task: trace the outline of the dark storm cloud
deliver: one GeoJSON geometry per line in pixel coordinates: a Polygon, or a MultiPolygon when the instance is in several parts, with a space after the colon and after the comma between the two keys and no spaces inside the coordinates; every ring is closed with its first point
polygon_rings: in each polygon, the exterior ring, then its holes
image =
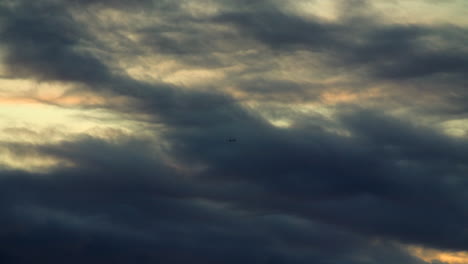
{"type": "Polygon", "coordinates": [[[417,78],[440,73],[449,73],[460,74],[468,70],[468,53],[462,49],[466,43],[466,29],[453,26],[432,27],[419,25],[409,25],[383,24],[373,18],[366,18],[362,20],[355,17],[345,18],[336,22],[329,22],[318,19],[307,19],[275,11],[273,12],[257,12],[227,13],[217,16],[214,21],[222,23],[232,23],[238,27],[244,32],[273,48],[286,52],[303,49],[327,54],[337,63],[352,67],[353,65],[362,66],[366,68],[375,75],[382,78],[397,79],[417,78]],[[446,46],[431,42],[428,38],[448,39],[450,43],[446,46]]]}
{"type": "MultiPolygon", "coordinates": [[[[13,260],[21,259],[17,250],[28,250],[26,239],[62,245],[61,253],[73,252],[78,260],[113,259],[118,250],[123,264],[134,255],[151,261],[163,259],[183,263],[189,259],[175,256],[184,253],[199,261],[218,261],[232,258],[233,264],[237,261],[266,263],[270,260],[278,258],[288,263],[307,263],[312,260],[325,264],[332,260],[359,263],[359,255],[370,257],[377,263],[408,263],[419,263],[389,245],[371,246],[364,237],[309,222],[331,223],[341,229],[377,237],[452,249],[465,249],[466,234],[458,230],[465,230],[467,216],[464,173],[466,145],[433,132],[382,116],[360,112],[346,116],[346,122],[354,137],[348,138],[318,130],[273,131],[264,127],[240,127],[234,132],[245,131],[237,145],[212,140],[219,131],[212,129],[179,133],[177,153],[174,157],[186,157],[192,162],[202,162],[210,168],[194,178],[183,177],[160,162],[160,153],[150,148],[148,142],[131,139],[108,142],[92,138],[84,138],[36,148],[41,153],[71,160],[77,168],[62,169],[42,175],[8,172],[2,172],[3,222],[9,231],[3,238],[12,240],[3,255],[13,260]],[[233,188],[232,182],[242,181],[259,190],[252,195],[233,188]],[[292,216],[299,216],[302,220],[297,223],[292,216]]],[[[31,256],[52,258],[57,261],[64,257],[36,249],[31,256]]]]}
{"type": "Polygon", "coordinates": [[[464,205],[467,197],[464,191],[467,183],[465,179],[468,145],[462,140],[451,139],[427,128],[420,128],[395,119],[366,112],[358,112],[342,118],[352,137],[338,136],[320,129],[303,128],[284,130],[276,130],[265,127],[234,126],[227,128],[241,139],[236,145],[216,145],[211,139],[221,131],[208,129],[186,132],[182,131],[171,133],[180,137],[174,142],[184,142],[173,156],[187,157],[187,161],[200,162],[210,166],[205,175],[208,179],[232,181],[242,180],[264,188],[269,192],[269,196],[260,198],[247,205],[268,210],[279,209],[332,223],[373,236],[393,238],[404,242],[428,245],[439,248],[466,249],[467,233],[458,231],[466,229],[465,220],[468,216],[468,208],[464,205]]]}
{"type": "MultiPolygon", "coordinates": [[[[161,122],[165,127],[160,140],[164,143],[128,138],[106,141],[88,137],[73,138],[56,144],[26,145],[5,144],[16,156],[42,155],[68,161],[73,166],[64,166],[43,174],[11,171],[0,171],[0,222],[6,231],[0,233],[0,260],[6,263],[27,263],[33,261],[78,263],[129,262],[208,263],[423,263],[388,241],[412,243],[446,249],[466,249],[468,215],[465,174],[467,169],[468,145],[460,139],[453,139],[432,130],[380,114],[339,108],[338,123],[330,129],[332,121],[302,117],[288,129],[278,129],[230,97],[220,93],[195,91],[162,83],[148,83],[117,73],[86,48],[94,43],[89,33],[70,14],[65,2],[39,2],[14,6],[2,5],[2,42],[7,50],[5,64],[13,75],[51,81],[77,82],[91,90],[131,98],[130,103],[109,108],[131,114],[147,114],[152,122],[161,122]],[[225,140],[232,135],[239,140],[233,145],[225,140]],[[175,161],[175,167],[166,160],[175,161]]],[[[272,10],[271,2],[259,1],[253,5],[263,12],[230,12],[200,23],[229,23],[273,49],[282,52],[304,49],[330,54],[346,65],[361,65],[376,70],[376,76],[396,79],[425,76],[437,73],[460,73],[466,66],[461,49],[452,49],[455,57],[444,48],[434,51],[420,43],[421,38],[448,35],[455,47],[459,47],[461,29],[450,27],[436,29],[419,26],[368,25],[368,19],[351,25],[303,19],[272,10]]],[[[218,47],[207,45],[189,30],[179,30],[190,35],[181,41],[164,35],[166,28],[153,29],[145,41],[161,52],[180,55],[208,53],[218,47]]],[[[249,90],[277,94],[285,88],[302,94],[301,85],[291,82],[264,80],[239,82],[249,90]]],[[[169,27],[166,32],[178,32],[177,27],[169,27]]],[[[104,5],[123,1],[99,1],[104,5]]],[[[91,1],[74,1],[91,5],[91,1]]]]}
{"type": "Polygon", "coordinates": [[[334,43],[335,39],[332,35],[340,28],[331,24],[323,23],[316,21],[306,21],[301,18],[279,12],[254,12],[250,13],[230,13],[222,14],[214,19],[218,22],[231,22],[260,40],[274,48],[281,48],[288,49],[287,45],[306,44],[318,49],[319,49],[334,43]]]}
{"type": "Polygon", "coordinates": [[[217,67],[229,65],[223,61],[214,54],[216,53],[231,52],[239,49],[234,45],[241,43],[231,43],[240,41],[231,33],[216,32],[217,30],[207,30],[205,25],[199,25],[190,19],[185,20],[184,18],[174,17],[174,21],[167,21],[171,24],[177,26],[160,25],[142,30],[139,33],[142,39],[140,44],[151,48],[155,54],[161,54],[167,56],[172,56],[189,64],[208,67],[217,67]],[[181,23],[181,19],[185,25],[182,30],[176,23],[181,23]]]}
{"type": "Polygon", "coordinates": [[[150,119],[156,122],[160,122],[173,128],[198,127],[196,128],[226,124],[230,122],[244,122],[246,119],[249,122],[262,122],[259,118],[237,104],[233,98],[221,93],[197,91],[189,91],[175,86],[163,84],[156,85],[119,77],[108,84],[102,85],[100,89],[105,92],[113,92],[114,94],[127,96],[137,100],[126,106],[119,106],[114,110],[123,111],[127,111],[135,113],[143,113],[149,115],[150,119]]]}
{"type": "MultiPolygon", "coordinates": [[[[74,162],[79,168],[64,168],[42,175],[2,171],[1,176],[1,215],[0,220],[5,231],[0,233],[0,240],[3,244],[0,254],[4,263],[27,263],[32,260],[45,262],[94,263],[113,261],[117,263],[127,263],[137,260],[143,263],[162,261],[174,263],[200,262],[211,263],[219,262],[232,263],[328,263],[345,261],[349,263],[363,263],[362,258],[377,263],[422,263],[390,243],[374,243],[364,237],[324,224],[276,211],[275,213],[258,213],[245,208],[231,207],[228,201],[212,200],[205,182],[182,177],[162,164],[149,148],[147,142],[132,139],[115,142],[106,142],[92,138],[82,138],[53,145],[39,146],[39,150],[48,155],[56,155],[74,162]]],[[[230,185],[217,183],[216,187],[229,192],[230,185]]]]}
{"type": "Polygon", "coordinates": [[[40,4],[43,2],[26,2],[11,6],[5,5],[0,5],[2,12],[6,15],[1,18],[0,36],[2,41],[2,46],[6,48],[6,54],[5,63],[10,74],[17,77],[24,77],[33,76],[43,80],[75,81],[82,82],[97,82],[107,80],[110,74],[108,69],[103,63],[88,52],[79,50],[81,41],[86,41],[87,35],[63,6],[48,4],[40,4]]]}

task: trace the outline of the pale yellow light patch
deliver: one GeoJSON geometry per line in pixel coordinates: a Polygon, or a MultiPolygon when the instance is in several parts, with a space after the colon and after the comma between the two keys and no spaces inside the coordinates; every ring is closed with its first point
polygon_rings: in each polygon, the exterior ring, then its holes
{"type": "Polygon", "coordinates": [[[335,1],[325,1],[301,0],[291,1],[291,5],[287,7],[291,12],[295,13],[300,16],[307,18],[308,17],[318,17],[325,20],[332,21],[337,19],[339,14],[338,14],[335,1]]]}
{"type": "Polygon", "coordinates": [[[35,81],[26,79],[16,79],[4,78],[0,78],[0,95],[22,95],[26,93],[31,93],[37,91],[39,88],[40,84],[35,81]]]}
{"type": "MultiPolygon", "coordinates": [[[[336,117],[337,109],[333,105],[329,105],[318,103],[305,103],[307,104],[302,104],[288,105],[291,109],[299,114],[314,116],[318,115],[325,119],[329,120],[333,123],[336,117]]],[[[293,120],[285,118],[272,119],[267,117],[260,111],[260,114],[264,116],[270,123],[280,128],[293,128],[294,124],[293,120]]],[[[326,127],[321,127],[323,130],[335,135],[343,137],[351,137],[353,136],[351,132],[339,126],[332,126],[328,127],[324,126],[326,127]]],[[[249,105],[254,105],[253,103],[249,105]]]]}
{"type": "MultiPolygon", "coordinates": [[[[468,25],[468,17],[466,13],[468,9],[468,2],[464,0],[438,1],[420,0],[374,0],[369,2],[368,11],[373,12],[378,15],[381,23],[400,23],[404,24],[408,23],[415,24],[451,24],[463,26],[468,25]]],[[[340,10],[339,5],[341,1],[311,0],[298,0],[293,2],[286,8],[291,12],[303,17],[317,17],[330,22],[338,21],[342,12],[346,12],[346,10],[340,10]]]]}
{"type": "Polygon", "coordinates": [[[441,1],[403,0],[387,1],[381,0],[383,1],[372,1],[376,9],[389,20],[394,23],[439,24],[451,24],[463,26],[468,25],[468,16],[466,16],[468,8],[468,3],[464,0],[441,1]]]}
{"type": "Polygon", "coordinates": [[[43,103],[55,104],[65,106],[91,105],[98,105],[104,103],[105,99],[100,97],[94,96],[87,97],[81,96],[73,96],[57,97],[46,95],[33,98],[17,97],[8,97],[0,96],[0,105],[11,105],[34,104],[39,105],[43,103]]]}
{"type": "Polygon", "coordinates": [[[80,111],[60,108],[51,105],[39,104],[0,104],[0,118],[2,121],[2,126],[6,126],[9,127],[24,124],[29,124],[41,127],[45,125],[54,126],[62,126],[66,124],[75,128],[84,128],[85,126],[80,122],[76,123],[77,119],[72,116],[80,113],[80,111]]]}
{"type": "Polygon", "coordinates": [[[39,140],[49,142],[55,139],[56,140],[64,139],[71,134],[88,134],[92,135],[92,132],[101,129],[116,129],[132,131],[137,131],[137,121],[127,120],[120,118],[118,114],[102,110],[88,109],[90,110],[66,108],[44,104],[0,104],[0,130],[5,130],[0,135],[0,140],[17,141],[22,141],[24,140],[36,142],[39,140]],[[19,128],[24,131],[28,130],[32,133],[25,133],[18,135],[19,128]],[[28,138],[27,134],[33,135],[33,132],[41,135],[36,138],[32,136],[28,138]],[[57,133],[52,133],[52,128],[57,133]]]}
{"type": "Polygon", "coordinates": [[[456,120],[452,120],[446,121],[440,124],[441,127],[443,131],[447,134],[451,136],[458,137],[464,137],[468,135],[467,130],[468,132],[468,119],[460,119],[456,120]]]}
{"type": "Polygon", "coordinates": [[[312,114],[310,115],[318,114],[324,117],[332,119],[334,115],[336,112],[336,108],[333,106],[328,105],[319,103],[317,102],[313,102],[309,103],[297,104],[291,106],[291,108],[301,114],[307,115],[312,114]]]}
{"type": "Polygon", "coordinates": [[[184,65],[177,61],[178,60],[164,58],[163,56],[153,55],[149,55],[144,57],[130,58],[122,58],[121,63],[122,67],[126,72],[130,76],[135,79],[145,81],[161,81],[164,77],[173,73],[181,69],[184,65]]]}
{"type": "Polygon", "coordinates": [[[276,120],[269,120],[271,124],[277,127],[282,128],[287,128],[291,127],[293,123],[292,122],[291,120],[283,119],[278,119],[276,120]]]}
{"type": "Polygon", "coordinates": [[[410,253],[419,258],[430,263],[434,260],[438,260],[450,264],[468,264],[468,252],[461,251],[457,252],[452,252],[444,251],[433,249],[424,248],[422,247],[412,246],[408,248],[410,253]]]}
{"type": "Polygon", "coordinates": [[[190,86],[217,82],[223,79],[225,76],[224,72],[221,70],[194,69],[193,69],[188,69],[184,70],[180,70],[173,73],[162,79],[166,82],[184,86],[190,86]]]}
{"type": "Polygon", "coordinates": [[[41,104],[45,102],[52,104],[72,106],[73,105],[94,105],[103,104],[106,100],[101,96],[91,93],[80,92],[79,94],[66,94],[69,90],[73,89],[73,85],[59,82],[39,82],[34,80],[24,79],[16,79],[0,78],[0,105],[11,104],[17,105],[18,104],[41,104]]]}
{"type": "Polygon", "coordinates": [[[186,0],[182,2],[181,7],[183,10],[195,17],[200,18],[209,16],[213,16],[220,12],[220,6],[215,1],[207,0],[202,0],[196,1],[190,0],[186,0]]]}
{"type": "Polygon", "coordinates": [[[46,156],[42,155],[17,155],[8,150],[4,148],[0,148],[0,169],[21,170],[31,172],[37,172],[41,173],[49,171],[54,168],[59,167],[68,167],[73,166],[73,164],[64,160],[58,159],[55,157],[46,156]]]}
{"type": "Polygon", "coordinates": [[[71,140],[78,136],[88,135],[108,140],[124,135],[141,135],[137,121],[126,120],[121,118],[116,114],[102,110],[86,110],[68,109],[51,105],[37,104],[9,104],[11,105],[0,104],[0,142],[8,142],[4,148],[0,147],[0,168],[18,169],[28,171],[47,171],[58,166],[73,166],[70,162],[62,160],[56,157],[44,156],[39,153],[30,152],[27,147],[19,153],[11,152],[8,148],[9,144],[27,145],[44,145],[55,144],[63,140],[71,140]]]}

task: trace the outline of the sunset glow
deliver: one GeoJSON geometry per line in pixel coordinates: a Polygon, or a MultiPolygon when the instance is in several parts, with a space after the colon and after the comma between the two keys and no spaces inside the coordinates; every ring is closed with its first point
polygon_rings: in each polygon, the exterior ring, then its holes
{"type": "Polygon", "coordinates": [[[0,0],[0,264],[58,263],[85,264],[163,263],[348,264],[468,264],[468,2],[464,0],[437,1],[427,0],[238,0],[0,0]]]}

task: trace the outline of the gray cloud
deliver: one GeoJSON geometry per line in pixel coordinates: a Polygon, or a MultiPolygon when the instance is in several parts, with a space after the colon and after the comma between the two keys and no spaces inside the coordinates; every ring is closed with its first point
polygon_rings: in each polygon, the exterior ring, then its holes
{"type": "MultiPolygon", "coordinates": [[[[6,263],[28,263],[32,261],[77,263],[128,262],[213,263],[423,263],[400,248],[398,243],[414,244],[452,250],[467,250],[466,168],[468,147],[464,139],[451,138],[429,127],[417,126],[404,119],[391,117],[378,108],[363,111],[360,107],[337,107],[334,120],[304,114],[293,119],[291,128],[281,129],[272,125],[260,115],[221,91],[195,90],[160,82],[147,82],[130,78],[117,67],[104,62],[88,48],[98,44],[90,31],[72,17],[76,8],[113,7],[122,12],[129,4],[125,1],[74,2],[48,1],[30,3],[0,4],[2,44],[7,51],[4,63],[12,76],[38,80],[78,84],[90,91],[111,96],[124,96],[130,100],[125,104],[102,106],[134,117],[145,114],[148,122],[163,124],[158,141],[130,137],[107,141],[91,137],[78,137],[57,143],[29,144],[3,143],[18,156],[41,155],[69,161],[73,166],[63,166],[46,173],[0,171],[0,222],[6,231],[0,233],[0,260],[6,263]],[[239,140],[233,145],[225,140],[232,136],[239,140]]],[[[169,22],[137,30],[142,45],[163,54],[195,64],[218,52],[232,56],[252,45],[259,51],[254,59],[239,55],[239,61],[269,60],[263,55],[292,54],[299,50],[326,54],[331,64],[346,68],[363,67],[374,82],[416,79],[428,82],[436,75],[446,75],[462,83],[467,64],[463,46],[465,29],[453,26],[391,25],[374,21],[375,17],[360,13],[358,8],[337,22],[301,18],[281,11],[281,5],[270,1],[257,1],[250,3],[242,2],[238,8],[226,3],[219,14],[198,20],[184,13],[177,2],[154,11],[169,22]],[[201,27],[235,25],[226,36],[201,27]],[[435,47],[424,38],[444,38],[443,45],[435,47]],[[181,24],[175,24],[175,18],[181,18],[181,24]]],[[[255,65],[227,81],[254,98],[277,102],[316,100],[328,86],[262,77],[263,70],[255,71],[255,65]],[[244,78],[240,75],[250,71],[255,73],[254,78],[244,78]]],[[[214,60],[202,66],[223,65],[214,60]]]]}
{"type": "Polygon", "coordinates": [[[397,79],[417,78],[440,73],[449,73],[462,74],[467,68],[467,53],[461,49],[466,41],[463,36],[466,35],[466,29],[450,26],[434,28],[420,25],[392,25],[382,24],[372,19],[359,20],[352,17],[336,22],[328,22],[317,19],[306,19],[276,11],[272,12],[228,13],[217,16],[214,21],[222,23],[232,23],[250,35],[273,48],[287,52],[296,49],[304,49],[316,52],[322,52],[329,55],[338,63],[351,67],[355,65],[367,67],[370,72],[381,78],[397,79]],[[435,43],[422,41],[429,37],[446,38],[451,40],[455,47],[448,46],[434,50],[435,43]]]}
{"type": "Polygon", "coordinates": [[[464,141],[451,139],[428,129],[416,127],[398,120],[365,112],[358,112],[343,118],[352,134],[351,138],[337,136],[319,129],[291,129],[284,133],[267,127],[240,125],[227,128],[242,140],[234,146],[216,145],[212,138],[217,134],[223,134],[218,130],[209,130],[171,133],[181,135],[173,141],[184,142],[173,156],[187,158],[186,162],[193,161],[211,165],[205,176],[212,180],[247,181],[271,191],[271,196],[259,199],[254,204],[268,210],[273,210],[278,207],[300,215],[333,223],[374,236],[388,236],[407,243],[426,244],[434,247],[460,249],[466,248],[466,233],[455,231],[465,229],[464,219],[467,215],[464,190],[466,184],[464,178],[467,147],[464,141]],[[437,224],[437,232],[426,232],[433,229],[437,224]]]}
{"type": "Polygon", "coordinates": [[[108,68],[99,60],[87,52],[78,50],[80,42],[89,37],[76,23],[73,18],[63,6],[45,4],[41,6],[41,1],[32,3],[20,3],[9,8],[2,5],[4,16],[0,34],[3,44],[6,48],[6,54],[5,63],[12,75],[21,77],[34,76],[42,80],[48,80],[98,82],[108,80],[110,73],[108,68]]]}
{"type": "MultiPolygon", "coordinates": [[[[132,140],[122,143],[105,142],[92,138],[84,138],[38,148],[48,155],[55,155],[72,160],[80,169],[60,169],[47,175],[33,175],[25,173],[3,171],[1,175],[2,216],[0,221],[7,231],[0,234],[0,240],[5,242],[1,255],[6,263],[26,263],[32,260],[55,262],[65,261],[95,263],[112,260],[118,263],[127,263],[135,258],[143,262],[166,261],[176,263],[195,261],[238,263],[297,263],[345,261],[352,263],[362,263],[361,258],[370,259],[376,263],[422,263],[399,249],[391,243],[373,243],[364,237],[332,226],[292,215],[288,212],[262,213],[245,206],[232,206],[236,201],[214,200],[210,191],[213,187],[210,182],[184,178],[160,164],[144,142],[132,140]],[[53,252],[46,249],[52,247],[57,248],[53,252]],[[155,162],[148,159],[154,157],[155,162]]],[[[216,188],[226,191],[232,188],[230,184],[219,183],[216,188]]],[[[231,193],[237,197],[243,193],[231,193]]]]}

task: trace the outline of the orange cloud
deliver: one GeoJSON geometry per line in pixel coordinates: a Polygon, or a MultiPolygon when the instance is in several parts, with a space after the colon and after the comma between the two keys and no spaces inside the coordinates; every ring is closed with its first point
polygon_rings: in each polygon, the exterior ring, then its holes
{"type": "Polygon", "coordinates": [[[320,96],[322,102],[326,104],[348,103],[380,96],[381,94],[382,93],[378,90],[380,89],[373,88],[375,89],[371,89],[364,91],[359,92],[347,91],[327,91],[323,92],[320,96]]]}
{"type": "Polygon", "coordinates": [[[409,248],[410,253],[421,259],[430,263],[434,260],[438,260],[445,263],[454,264],[468,264],[468,252],[463,251],[459,252],[454,252],[444,251],[433,249],[424,248],[422,247],[413,246],[409,248]]]}
{"type": "Polygon", "coordinates": [[[0,104],[9,105],[15,105],[34,104],[32,105],[50,104],[68,106],[91,105],[97,105],[107,103],[108,99],[99,96],[93,95],[80,95],[62,96],[44,95],[34,97],[12,96],[0,96],[0,104]]]}

